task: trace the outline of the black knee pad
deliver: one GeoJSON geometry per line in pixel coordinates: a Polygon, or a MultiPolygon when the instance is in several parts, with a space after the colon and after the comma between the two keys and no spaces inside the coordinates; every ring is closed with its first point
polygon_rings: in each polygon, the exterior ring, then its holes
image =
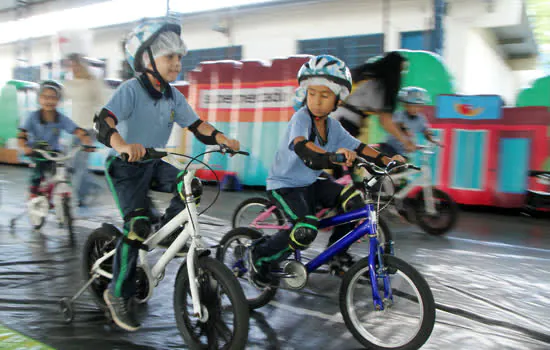
{"type": "Polygon", "coordinates": [[[133,211],[124,217],[124,221],[129,229],[128,239],[133,240],[137,240],[142,241],[147,238],[151,231],[150,214],[147,210],[143,209],[138,209],[133,211]]]}
{"type": "Polygon", "coordinates": [[[346,212],[358,209],[364,207],[365,203],[361,194],[352,183],[343,189],[340,195],[339,201],[339,205],[342,210],[346,212]]]}
{"type": "Polygon", "coordinates": [[[289,244],[292,249],[297,250],[295,249],[303,250],[307,249],[311,243],[315,240],[318,232],[319,222],[318,218],[314,216],[306,216],[306,217],[298,219],[291,232],[290,236],[290,240],[289,244]]]}

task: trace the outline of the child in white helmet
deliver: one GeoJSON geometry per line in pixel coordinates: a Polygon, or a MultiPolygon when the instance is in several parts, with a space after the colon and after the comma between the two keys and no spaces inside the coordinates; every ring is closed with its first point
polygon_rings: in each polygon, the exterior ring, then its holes
{"type": "MultiPolygon", "coordinates": [[[[148,193],[150,189],[161,192],[174,193],[174,185],[178,172],[176,168],[160,160],[139,161],[145,154],[145,147],[165,148],[175,122],[182,128],[187,127],[204,144],[224,144],[235,150],[240,150],[239,141],[228,138],[208,123],[201,121],[180,92],[167,83],[176,80],[181,68],[181,57],[187,52],[181,37],[181,25],[168,19],[146,21],[135,28],[126,41],[126,55],[128,63],[140,75],[123,83],[95,119],[98,140],[112,149],[106,163],[106,178],[124,220],[124,236],[117,243],[111,284],[104,294],[104,299],[116,324],[125,330],[135,331],[141,326],[128,308],[129,299],[136,293],[136,266],[139,250],[137,242],[143,242],[151,232],[151,208],[148,193]],[[125,162],[118,156],[122,153],[128,153],[129,162],[125,162]]],[[[186,206],[176,194],[172,200],[162,219],[163,224],[168,222],[186,206]]],[[[168,239],[163,245],[169,245],[181,231],[177,230],[168,239]]]]}
{"type": "MultiPolygon", "coordinates": [[[[351,166],[357,155],[373,159],[381,166],[387,165],[391,159],[362,143],[347,132],[338,121],[328,117],[335,110],[339,100],[345,99],[349,94],[352,83],[350,71],[343,61],[330,55],[321,55],[311,59],[302,66],[298,74],[299,87],[296,92],[296,100],[302,106],[293,116],[289,122],[285,135],[281,141],[267,180],[267,191],[270,198],[288,217],[294,225],[291,231],[283,230],[269,238],[258,241],[251,248],[252,279],[258,286],[264,286],[272,281],[269,272],[270,265],[280,261],[289,255],[293,249],[306,249],[313,241],[317,234],[319,222],[315,215],[315,209],[319,204],[324,207],[337,208],[340,212],[352,210],[364,205],[361,195],[351,186],[345,187],[331,180],[317,180],[322,170],[331,167],[334,163],[334,154],[339,153],[345,155],[346,163],[341,165],[351,166]]],[[[329,246],[351,230],[349,225],[339,225],[334,231],[329,240],[329,246]]],[[[351,262],[351,257],[346,253],[340,257],[351,262]]],[[[403,161],[402,157],[396,155],[395,160],[403,161]]]]}
{"type": "MultiPolygon", "coordinates": [[[[416,134],[423,134],[428,141],[441,145],[439,142],[433,139],[433,135],[429,128],[428,122],[425,116],[422,112],[422,107],[429,103],[430,99],[426,90],[418,87],[410,86],[400,90],[398,97],[400,102],[404,103],[404,109],[394,113],[393,122],[414,142],[416,134]]],[[[398,154],[403,155],[407,155],[408,153],[404,143],[393,135],[389,135],[385,143],[380,143],[380,150],[385,153],[392,156],[398,154]]]]}

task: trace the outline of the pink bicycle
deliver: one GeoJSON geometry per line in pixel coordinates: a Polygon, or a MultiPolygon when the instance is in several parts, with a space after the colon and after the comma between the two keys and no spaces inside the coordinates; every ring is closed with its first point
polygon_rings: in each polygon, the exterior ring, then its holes
{"type": "MultiPolygon", "coordinates": [[[[287,220],[282,211],[274,205],[271,201],[264,197],[253,197],[244,201],[237,206],[232,218],[232,228],[243,227],[249,227],[269,235],[281,230],[290,229],[291,225],[287,220]]],[[[383,218],[379,216],[378,231],[379,240],[382,246],[393,243],[392,236],[388,226],[383,218]]],[[[346,175],[336,180],[337,183],[344,185],[352,184],[352,178],[347,172],[346,175]]],[[[319,219],[332,215],[332,210],[327,208],[321,208],[316,215],[319,219]]],[[[332,228],[328,227],[324,230],[329,230],[332,228]]],[[[327,177],[321,177],[323,180],[327,177]]]]}

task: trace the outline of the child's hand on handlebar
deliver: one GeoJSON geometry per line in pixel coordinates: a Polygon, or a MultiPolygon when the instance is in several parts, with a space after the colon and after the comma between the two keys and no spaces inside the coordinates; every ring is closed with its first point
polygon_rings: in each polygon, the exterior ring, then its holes
{"type": "Polygon", "coordinates": [[[353,164],[357,156],[356,152],[343,148],[341,148],[337,150],[336,153],[344,154],[346,158],[346,162],[344,163],[336,163],[336,164],[349,167],[353,166],[353,164]]]}
{"type": "MultiPolygon", "coordinates": [[[[235,139],[231,139],[220,133],[216,136],[216,137],[218,144],[222,144],[226,146],[234,151],[239,151],[240,149],[240,143],[239,141],[235,139]]],[[[234,154],[229,155],[232,157],[233,155],[234,154]]]]}
{"type": "Polygon", "coordinates": [[[33,151],[32,147],[26,146],[23,148],[23,152],[25,156],[29,156],[32,155],[33,151]]]}
{"type": "Polygon", "coordinates": [[[240,149],[240,143],[238,140],[232,139],[227,139],[225,145],[234,151],[239,151],[240,149]]]}
{"type": "Polygon", "coordinates": [[[146,152],[146,150],[144,146],[140,144],[126,144],[118,148],[119,155],[120,154],[124,153],[128,154],[128,162],[134,162],[138,161],[143,157],[145,156],[146,152]]]}
{"type": "Polygon", "coordinates": [[[396,161],[400,163],[404,164],[408,161],[402,156],[400,155],[396,155],[391,158],[390,157],[390,161],[396,161]]]}

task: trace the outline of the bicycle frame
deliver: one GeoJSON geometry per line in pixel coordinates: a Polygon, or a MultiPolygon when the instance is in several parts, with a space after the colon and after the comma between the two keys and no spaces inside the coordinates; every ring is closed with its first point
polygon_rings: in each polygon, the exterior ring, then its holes
{"type": "MultiPolygon", "coordinates": [[[[185,200],[187,208],[183,210],[157,231],[149,236],[143,243],[151,250],[157,247],[160,242],[167,237],[175,230],[181,226],[185,225],[184,229],[166,250],[152,267],[149,264],[147,257],[148,251],[139,250],[139,262],[138,266],[142,267],[149,281],[151,282],[147,298],[151,297],[154,289],[163,277],[164,271],[167,265],[185,245],[189,238],[191,242],[188,254],[186,258],[190,284],[194,315],[202,319],[203,315],[201,307],[195,273],[195,264],[198,251],[206,249],[201,239],[196,205],[194,200],[191,195],[191,182],[194,177],[195,171],[202,167],[188,166],[187,172],[184,176],[184,182],[185,194],[188,194],[185,200]]],[[[95,262],[91,269],[92,275],[96,274],[111,279],[113,278],[111,274],[101,269],[100,265],[115,254],[116,249],[113,249],[95,262]]],[[[186,166],[179,161],[172,154],[162,159],[178,169],[183,171],[186,166]]],[[[206,154],[204,161],[206,164],[210,154],[206,154]]]]}
{"type": "MultiPolygon", "coordinates": [[[[291,229],[291,224],[282,225],[278,225],[264,224],[262,222],[269,217],[274,210],[276,210],[276,206],[274,204],[265,211],[256,217],[250,225],[252,227],[258,229],[274,229],[272,230],[291,229]]],[[[334,181],[342,185],[347,185],[351,183],[352,179],[350,175],[346,173],[346,175],[334,181]]],[[[316,213],[316,217],[319,218],[323,217],[330,209],[324,208],[316,213]]],[[[326,228],[331,226],[327,226],[326,228]]]]}
{"type": "MultiPolygon", "coordinates": [[[[402,200],[407,197],[415,188],[420,187],[424,193],[424,200],[427,213],[432,214],[436,214],[435,205],[432,193],[433,182],[432,175],[432,169],[429,163],[430,156],[434,154],[433,147],[435,146],[420,146],[420,150],[422,154],[422,162],[420,176],[412,180],[408,181],[407,185],[396,193],[394,197],[396,201],[402,200]]],[[[390,175],[394,182],[403,179],[407,179],[414,173],[419,172],[416,170],[407,170],[406,172],[390,175]]],[[[392,186],[386,181],[382,182],[383,193],[389,195],[392,186]]]]}
{"type": "MultiPolygon", "coordinates": [[[[382,257],[383,251],[380,246],[377,234],[377,215],[374,205],[371,201],[362,208],[352,211],[327,218],[320,221],[320,229],[361,220],[364,220],[361,224],[347,234],[307,263],[305,267],[309,275],[340,252],[345,250],[363,236],[368,235],[369,239],[369,253],[368,257],[369,267],[369,273],[373,296],[374,307],[378,310],[383,310],[384,306],[383,301],[378,290],[378,282],[376,276],[377,272],[384,280],[384,299],[392,299],[392,295],[389,278],[383,267],[382,257]],[[379,266],[379,270],[376,272],[376,262],[379,266]]],[[[301,255],[300,251],[295,251],[295,259],[301,262],[301,255]]]]}

